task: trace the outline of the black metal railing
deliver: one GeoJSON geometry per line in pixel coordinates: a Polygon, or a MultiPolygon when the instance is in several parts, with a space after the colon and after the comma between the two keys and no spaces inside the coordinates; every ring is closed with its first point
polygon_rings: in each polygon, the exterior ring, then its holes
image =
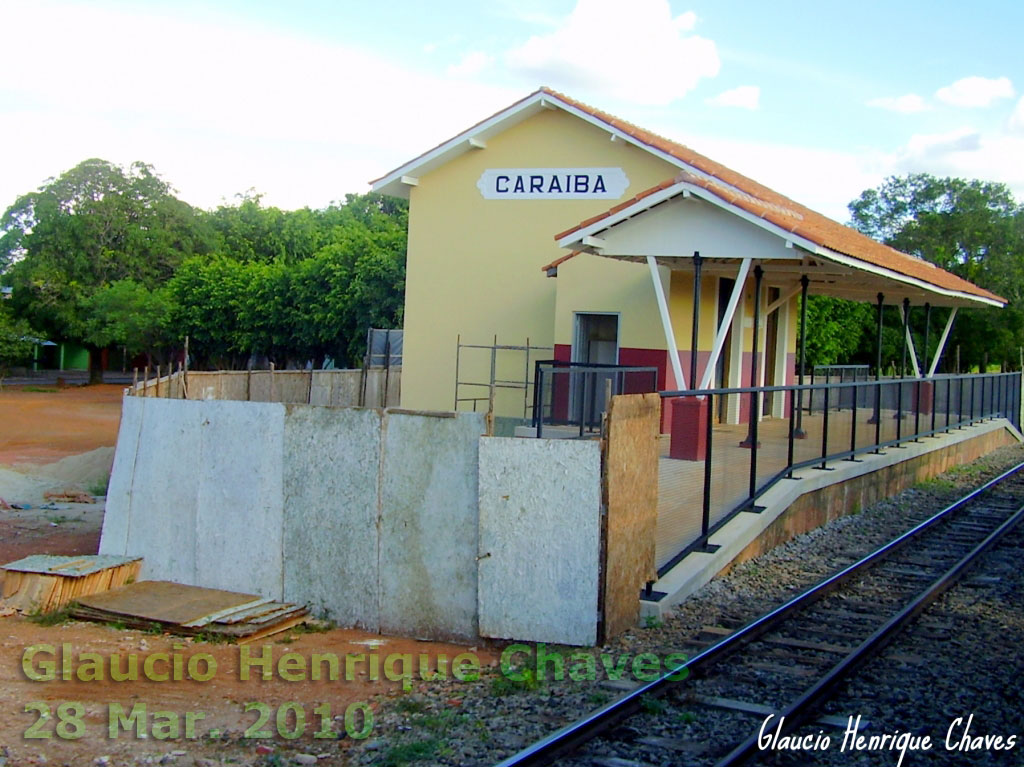
{"type": "Polygon", "coordinates": [[[535,362],[534,375],[534,396],[532,425],[538,437],[542,436],[544,426],[571,427],[576,437],[587,437],[599,433],[601,426],[601,414],[607,410],[609,397],[621,394],[657,392],[657,367],[612,365],[545,360],[535,362]]]}
{"type": "MultiPolygon", "coordinates": [[[[660,392],[665,404],[696,398],[706,402],[705,418],[689,421],[693,434],[672,433],[673,448],[679,440],[702,443],[703,479],[699,536],[657,569],[660,578],[691,552],[716,550],[708,540],[739,513],[762,511],[756,502],[765,492],[800,469],[831,470],[830,462],[859,460],[857,456],[903,445],[993,418],[1005,418],[1019,431],[1021,406],[1021,372],[961,376],[941,375],[930,378],[894,379],[660,392]],[[725,412],[733,415],[734,426],[747,425],[747,435],[740,443],[727,441],[743,431],[715,426],[716,403],[727,397],[725,412]],[[761,399],[782,396],[782,417],[759,422],[761,399]],[[804,412],[799,429],[796,414],[800,401],[816,403],[813,415],[804,412]],[[746,475],[739,491],[734,480],[745,470],[746,475]],[[747,401],[745,419],[734,417],[747,401]],[[760,439],[772,441],[766,450],[760,439]]],[[[679,500],[688,515],[693,496],[679,500]]]]}
{"type": "MultiPolygon", "coordinates": [[[[867,381],[871,379],[870,366],[866,365],[847,365],[815,365],[811,370],[809,383],[812,385],[820,383],[839,383],[867,381]]],[[[821,392],[816,398],[813,390],[804,399],[804,407],[807,412],[812,412],[816,409],[820,410],[823,402],[821,392]]],[[[855,388],[841,392],[841,396],[848,398],[854,396],[855,388]]]]}

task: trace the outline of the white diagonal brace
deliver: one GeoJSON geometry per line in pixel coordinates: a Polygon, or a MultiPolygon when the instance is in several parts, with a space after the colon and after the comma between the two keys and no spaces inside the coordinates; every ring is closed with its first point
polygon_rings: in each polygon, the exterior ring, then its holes
{"type": "Polygon", "coordinates": [[[910,330],[909,323],[905,323],[905,330],[906,342],[911,360],[915,378],[921,378],[921,373],[914,342],[910,330]]]}
{"type": "Polygon", "coordinates": [[[665,296],[658,269],[656,260],[653,256],[647,255],[647,262],[651,275],[652,282],[656,296],[666,341],[669,359],[671,363],[678,391],[687,389],[683,373],[665,296]]]}
{"type": "Polygon", "coordinates": [[[741,262],[732,293],[723,318],[715,337],[710,357],[701,380],[699,389],[705,389],[710,388],[710,384],[730,326],[733,320],[736,308],[743,291],[752,260],[751,258],[744,258],[741,262]]]}
{"type": "Polygon", "coordinates": [[[957,312],[957,307],[953,307],[946,324],[938,345],[927,376],[929,378],[933,377],[937,368],[955,317],[957,312]]]}

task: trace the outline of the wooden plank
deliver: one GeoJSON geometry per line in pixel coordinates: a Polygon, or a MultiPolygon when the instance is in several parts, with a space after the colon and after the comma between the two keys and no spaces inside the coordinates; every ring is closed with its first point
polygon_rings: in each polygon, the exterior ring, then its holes
{"type": "Polygon", "coordinates": [[[79,557],[52,555],[31,555],[22,559],[5,564],[0,568],[8,572],[14,571],[45,574],[55,573],[69,577],[84,577],[111,568],[119,567],[133,563],[141,563],[142,557],[131,557],[103,555],[77,556],[79,557]]]}
{"type": "Polygon", "coordinates": [[[254,603],[261,598],[256,595],[190,586],[164,581],[144,581],[133,583],[101,594],[89,596],[78,601],[83,606],[115,615],[130,616],[152,622],[184,625],[231,607],[239,608],[254,603]]]}
{"type": "Polygon", "coordinates": [[[63,608],[73,600],[105,590],[113,578],[117,578],[119,583],[138,576],[142,560],[119,557],[91,557],[79,558],[36,555],[5,566],[16,568],[3,570],[4,577],[2,593],[5,606],[26,614],[51,612],[63,608]],[[123,564],[106,567],[111,561],[123,564]],[[61,572],[49,572],[55,568],[61,572]],[[74,569],[65,570],[68,565],[74,569]],[[96,569],[102,565],[106,569],[96,569]]]}
{"type": "MultiPolygon", "coordinates": [[[[692,699],[701,705],[760,716],[765,716],[777,714],[777,710],[770,706],[751,702],[713,696],[696,695],[692,699]]],[[[819,724],[844,729],[848,726],[848,719],[840,716],[824,715],[814,720],[819,724]]]]}
{"type": "Polygon", "coordinates": [[[656,393],[616,396],[611,399],[607,419],[607,438],[604,443],[602,480],[605,505],[604,534],[603,612],[605,640],[635,626],[639,616],[639,593],[647,582],[656,579],[655,553],[658,498],[658,453],[661,401],[656,393]]]}
{"type": "Polygon", "coordinates": [[[707,744],[685,741],[680,739],[670,738],[659,736],[644,736],[637,739],[637,743],[651,746],[663,749],[683,752],[696,756],[707,752],[707,744]]]}
{"type": "Polygon", "coordinates": [[[214,622],[218,622],[222,619],[243,612],[247,613],[252,610],[264,606],[273,601],[266,598],[258,598],[250,602],[239,606],[231,606],[209,614],[195,620],[182,624],[188,627],[201,627],[214,622]]]}

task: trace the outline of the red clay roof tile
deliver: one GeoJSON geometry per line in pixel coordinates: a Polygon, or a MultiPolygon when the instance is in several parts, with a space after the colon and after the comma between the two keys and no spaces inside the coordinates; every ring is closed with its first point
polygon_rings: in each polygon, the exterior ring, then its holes
{"type": "Polygon", "coordinates": [[[680,144],[650,132],[547,88],[541,88],[544,92],[565,104],[580,110],[647,145],[679,160],[712,178],[706,179],[684,171],[677,176],[641,192],[634,197],[555,236],[556,241],[632,206],[646,197],[682,181],[701,187],[727,202],[820,246],[861,261],[924,281],[943,289],[956,291],[1005,303],[1005,299],[917,257],[895,250],[802,205],[680,144]]]}

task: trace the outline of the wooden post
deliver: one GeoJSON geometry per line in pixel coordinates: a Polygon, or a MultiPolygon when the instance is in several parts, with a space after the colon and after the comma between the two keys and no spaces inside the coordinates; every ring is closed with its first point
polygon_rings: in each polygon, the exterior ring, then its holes
{"type": "Polygon", "coordinates": [[[276,395],[274,375],[275,371],[275,365],[272,361],[270,364],[270,402],[276,402],[276,395]]]}
{"type": "Polygon", "coordinates": [[[143,388],[143,396],[149,397],[148,388],[149,365],[147,364],[144,369],[143,388]]]}
{"type": "Polygon", "coordinates": [[[309,371],[309,375],[307,387],[307,404],[311,404],[311,395],[313,376],[313,370],[312,367],[309,371]]]}
{"type": "Polygon", "coordinates": [[[189,359],[189,337],[187,334],[185,338],[184,348],[183,371],[183,397],[187,399],[187,379],[189,359]]]}
{"type": "Polygon", "coordinates": [[[138,372],[139,372],[137,367],[133,367],[133,377],[132,396],[137,396],[138,382],[138,372]]]}
{"type": "Polygon", "coordinates": [[[247,368],[246,387],[246,401],[251,401],[251,368],[247,368]]]}
{"type": "Polygon", "coordinates": [[[160,385],[161,371],[162,369],[160,364],[158,363],[156,367],[155,392],[155,397],[159,398],[160,394],[160,385]]]}

